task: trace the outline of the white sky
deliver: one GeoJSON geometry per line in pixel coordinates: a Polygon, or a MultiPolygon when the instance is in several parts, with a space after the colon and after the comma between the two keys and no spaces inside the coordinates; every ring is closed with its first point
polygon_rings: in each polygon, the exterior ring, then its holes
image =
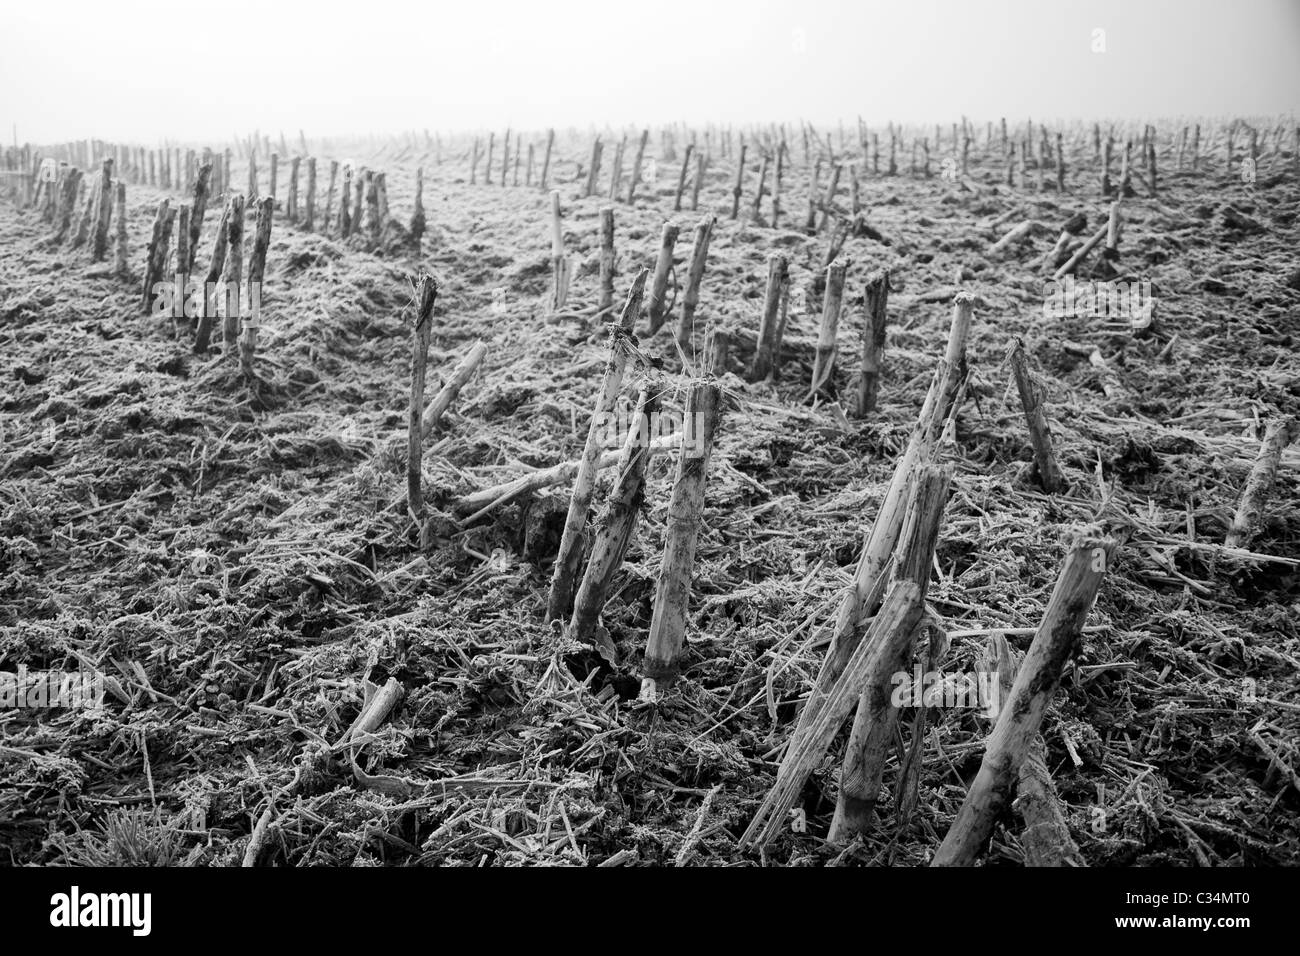
{"type": "Polygon", "coordinates": [[[706,121],[835,120],[949,122],[956,119],[1154,118],[1179,115],[1282,114],[1300,109],[1300,0],[649,0],[458,0],[334,2],[141,0],[0,0],[0,137],[45,142],[84,137],[152,142],[162,138],[223,141],[255,129],[290,137],[397,131],[706,121]],[[1092,53],[1094,28],[1105,30],[1105,53],[1092,53]]]}

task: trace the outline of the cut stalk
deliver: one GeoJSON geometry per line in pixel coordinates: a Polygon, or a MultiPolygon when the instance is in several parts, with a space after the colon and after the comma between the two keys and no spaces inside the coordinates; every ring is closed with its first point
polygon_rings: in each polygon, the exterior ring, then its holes
{"type": "Polygon", "coordinates": [[[834,373],[837,333],[841,309],[846,267],[844,263],[830,264],[827,269],[825,294],[823,300],[823,312],[808,401],[820,395],[833,399],[835,395],[834,373]]]}
{"type": "Polygon", "coordinates": [[[420,246],[421,240],[426,228],[426,220],[423,202],[424,174],[422,166],[416,169],[416,187],[412,217],[410,224],[409,231],[412,244],[418,250],[420,246]]]}
{"type": "Polygon", "coordinates": [[[1121,202],[1117,200],[1110,204],[1108,220],[1106,228],[1106,251],[1113,258],[1118,257],[1118,245],[1121,229],[1121,202]]]}
{"type": "Polygon", "coordinates": [[[129,275],[128,256],[128,240],[126,218],[126,190],[125,183],[119,181],[116,187],[115,198],[116,235],[115,250],[115,272],[123,278],[129,275]]]}
{"type": "Polygon", "coordinates": [[[294,155],[290,161],[289,187],[285,205],[285,214],[288,222],[298,222],[298,192],[301,157],[294,155]]]}
{"type": "Polygon", "coordinates": [[[1046,710],[1059,685],[1062,671],[1078,649],[1082,628],[1093,605],[1115,545],[1110,539],[1083,537],[1073,543],[1037,631],[1007,700],[1002,705],[997,723],[989,737],[978,774],[932,862],[932,866],[971,866],[987,843],[998,815],[1008,802],[1015,779],[1037,733],[1046,710]]]}
{"type": "Polygon", "coordinates": [[[1108,226],[1103,226],[1076,251],[1054,274],[1053,278],[1057,280],[1074,273],[1082,262],[1093,249],[1106,238],[1108,231],[1108,226]]]}
{"type": "Polygon", "coordinates": [[[598,136],[593,142],[589,167],[584,196],[589,197],[593,195],[597,186],[601,155],[603,145],[598,136]]]}
{"type": "Polygon", "coordinates": [[[233,356],[238,346],[238,337],[242,313],[243,291],[242,286],[243,264],[243,236],[245,221],[245,198],[237,193],[232,199],[227,234],[227,250],[222,278],[223,296],[223,349],[226,355],[233,356]]]}
{"type": "Polygon", "coordinates": [[[889,272],[885,269],[866,283],[864,299],[866,313],[862,335],[863,347],[861,370],[856,405],[857,417],[864,417],[876,408],[882,371],[882,361],[886,338],[887,309],[889,288],[889,272]]]}
{"type": "Polygon", "coordinates": [[[420,276],[417,292],[419,303],[412,339],[412,363],[410,397],[408,412],[407,499],[408,512],[419,529],[423,527],[426,515],[422,484],[422,471],[424,396],[426,382],[428,353],[431,335],[432,315],[437,296],[437,283],[430,274],[420,276]]]}
{"type": "Polygon", "coordinates": [[[617,477],[599,521],[589,560],[575,599],[573,614],[569,625],[571,637],[581,642],[596,645],[611,663],[617,661],[617,652],[612,640],[598,624],[615,574],[622,564],[645,499],[645,474],[650,455],[650,428],[653,417],[658,411],[661,385],[649,381],[641,390],[633,423],[624,443],[617,467],[617,477]]]}
{"type": "Polygon", "coordinates": [[[314,229],[316,201],[317,161],[315,157],[308,157],[306,167],[305,215],[303,226],[308,232],[314,229]]]}
{"type": "MultiPolygon", "coordinates": [[[[461,527],[469,526],[489,512],[523,496],[541,489],[565,482],[575,477],[584,461],[580,458],[545,468],[541,468],[512,480],[468,494],[456,501],[453,507],[456,514],[466,516],[460,522],[461,527]]],[[[656,438],[651,442],[651,454],[661,453],[674,447],[680,440],[680,434],[674,433],[656,438]]],[[[617,449],[601,452],[593,467],[598,471],[610,467],[617,463],[621,452],[617,449]]]]}
{"type": "Polygon", "coordinates": [[[563,236],[559,190],[553,190],[551,195],[552,247],[552,284],[549,307],[552,314],[558,313],[566,304],[571,275],[569,258],[564,254],[563,236]]]}
{"type": "MultiPolygon", "coordinates": [[[[865,673],[863,683],[855,689],[860,695],[857,709],[840,774],[840,788],[833,820],[828,836],[830,842],[844,842],[869,831],[873,821],[886,758],[893,745],[898,713],[891,699],[892,676],[907,667],[915,635],[911,635],[906,642],[900,642],[897,657],[877,657],[878,667],[865,673]]],[[[899,537],[907,544],[903,559],[894,580],[915,585],[922,601],[926,593],[941,521],[952,476],[952,467],[925,465],[915,475],[905,528],[899,537]]]]}
{"type": "Polygon", "coordinates": [[[87,183],[87,191],[79,223],[74,235],[70,244],[73,249],[79,248],[86,243],[90,235],[92,225],[97,219],[97,212],[98,196],[102,183],[101,177],[97,176],[87,183]]]}
{"type": "Polygon", "coordinates": [[[367,169],[364,174],[366,217],[369,235],[369,243],[372,248],[378,248],[382,241],[382,234],[384,222],[381,210],[379,191],[380,176],[367,169]]]}
{"type": "Polygon", "coordinates": [[[603,313],[613,308],[614,298],[615,258],[614,233],[614,208],[609,206],[601,208],[601,248],[599,262],[599,279],[600,287],[598,305],[599,311],[603,313]]]}
{"type": "Polygon", "coordinates": [[[243,319],[239,350],[241,369],[245,377],[251,380],[260,324],[261,308],[261,290],[269,245],[275,202],[273,196],[266,196],[257,204],[256,229],[248,269],[248,315],[243,319]]]}
{"type": "Polygon", "coordinates": [[[771,224],[774,229],[779,227],[779,222],[781,209],[780,200],[786,150],[786,145],[783,139],[776,150],[776,163],[774,172],[771,207],[771,224]]]}
{"type": "Polygon", "coordinates": [[[1102,162],[1101,190],[1103,197],[1108,196],[1112,190],[1112,185],[1110,176],[1113,153],[1113,138],[1108,134],[1104,147],[1102,162]]]}
{"type": "Polygon", "coordinates": [[[673,273],[673,253],[679,233],[679,225],[670,222],[664,224],[661,236],[661,243],[656,263],[648,305],[649,331],[651,335],[657,332],[666,319],[674,303],[666,301],[669,280],[673,273]]]}
{"type": "Polygon", "coordinates": [[[542,168],[540,178],[540,187],[542,191],[546,191],[548,186],[550,165],[553,146],[555,135],[553,129],[549,129],[548,133],[542,168]]]}
{"type": "Polygon", "coordinates": [[[709,331],[706,337],[703,363],[705,374],[714,377],[718,377],[725,374],[728,362],[730,343],[730,334],[724,330],[714,328],[709,331]]]}
{"type": "Polygon", "coordinates": [[[424,412],[422,417],[421,436],[426,439],[437,428],[442,418],[463,387],[477,370],[487,352],[487,345],[480,340],[474,344],[464,358],[459,362],[446,382],[424,412]]]}
{"type": "Polygon", "coordinates": [[[819,232],[824,230],[833,211],[833,204],[842,171],[842,164],[837,163],[832,165],[831,173],[825,195],[822,200],[820,207],[821,216],[817,228],[819,232]]]}
{"type": "Polygon", "coordinates": [[[350,229],[352,234],[360,235],[364,225],[363,216],[363,203],[367,190],[367,186],[374,179],[371,170],[363,169],[355,172],[353,178],[353,191],[350,229]]]}
{"type": "Polygon", "coordinates": [[[685,148],[678,183],[676,189],[674,203],[674,211],[681,211],[682,205],[682,199],[688,175],[693,152],[694,148],[693,144],[688,143],[685,148]]]}
{"type": "Polygon", "coordinates": [[[198,246],[202,232],[203,223],[211,190],[212,164],[208,162],[200,166],[194,181],[192,191],[192,200],[188,236],[188,254],[183,264],[178,263],[187,274],[194,272],[198,246]]]}
{"type": "Polygon", "coordinates": [[[1030,376],[1022,341],[1017,337],[1008,356],[1025,415],[1035,461],[1037,476],[1040,484],[1047,493],[1054,494],[1065,486],[1052,446],[1051,436],[1043,401],[1042,391],[1030,376]]]}
{"type": "Polygon", "coordinates": [[[339,166],[337,160],[331,160],[329,168],[329,181],[327,190],[326,201],[322,219],[322,231],[327,234],[329,233],[339,166]]]}
{"type": "Polygon", "coordinates": [[[640,696],[646,700],[655,700],[663,689],[675,680],[680,670],[696,545],[703,512],[707,470],[720,409],[721,389],[710,381],[691,385],[685,407],[684,428],[694,429],[700,454],[694,455],[685,441],[679,453],[677,474],[669,506],[664,553],[655,597],[649,634],[642,667],[643,678],[640,696]]]}
{"type": "Polygon", "coordinates": [[[787,259],[783,256],[773,253],[768,260],[768,274],[764,305],[754,357],[749,376],[750,381],[757,381],[767,378],[773,370],[782,288],[787,280],[787,259]]]}
{"type": "Polygon", "coordinates": [[[769,164],[769,157],[764,153],[761,160],[758,184],[752,208],[751,220],[756,224],[762,225],[761,206],[763,197],[765,192],[767,175],[769,164]]]}
{"type": "Polygon", "coordinates": [[[733,221],[737,219],[741,201],[747,145],[741,142],[735,183],[732,191],[733,201],[730,217],[733,221]]]}
{"type": "MultiPolygon", "coordinates": [[[[710,241],[716,218],[711,216],[696,225],[692,255],[677,333],[677,340],[684,352],[688,352],[693,335],[695,314],[698,307],[702,278],[706,268],[710,241]]],[[[688,143],[687,150],[691,149],[688,143]]]]}
{"type": "Polygon", "coordinates": [[[548,620],[563,620],[571,613],[573,593],[578,583],[577,573],[582,557],[582,538],[595,487],[596,462],[600,455],[599,431],[602,421],[613,409],[618,397],[630,355],[627,341],[640,308],[649,271],[643,269],[634,280],[618,324],[611,331],[609,356],[591,420],[555,562],[548,601],[548,620]]]}
{"type": "Polygon", "coordinates": [[[155,303],[156,287],[162,280],[170,241],[171,225],[174,214],[170,207],[170,199],[163,199],[159,204],[148,249],[144,276],[141,307],[144,314],[150,314],[155,303]]]}
{"type": "Polygon", "coordinates": [[[212,257],[203,290],[203,305],[198,321],[193,349],[196,354],[203,354],[208,350],[213,319],[217,317],[216,300],[216,290],[224,265],[228,240],[228,234],[233,197],[225,204],[214,241],[212,257]]]}
{"type": "Polygon", "coordinates": [[[611,171],[611,182],[608,196],[609,200],[614,201],[618,200],[619,190],[622,178],[623,159],[626,147],[626,136],[623,136],[616,149],[611,171]]]}
{"type": "Polygon", "coordinates": [[[352,185],[354,171],[351,164],[344,166],[340,194],[340,206],[338,218],[339,236],[345,239],[350,235],[352,228],[351,203],[352,185]]]}
{"type": "Polygon", "coordinates": [[[187,204],[181,204],[178,210],[176,234],[175,285],[175,292],[172,311],[173,328],[174,334],[185,321],[185,307],[190,275],[185,265],[190,258],[190,225],[191,207],[187,204]]]}
{"type": "Polygon", "coordinates": [[[780,288],[780,302],[775,334],[771,349],[771,369],[770,376],[773,381],[779,379],[783,360],[783,341],[788,322],[791,290],[788,269],[780,288]]]}
{"type": "Polygon", "coordinates": [[[72,218],[75,211],[78,195],[84,175],[80,169],[74,167],[69,169],[61,185],[59,199],[59,209],[57,217],[57,227],[52,239],[53,244],[62,244],[68,236],[71,229],[72,218]]]}
{"type": "Polygon", "coordinates": [[[640,181],[642,166],[649,135],[649,130],[647,129],[642,132],[634,162],[628,190],[627,201],[630,206],[634,203],[635,193],[640,181]]]}
{"type": "Polygon", "coordinates": [[[1093,349],[1089,357],[1090,364],[1098,370],[1102,391],[1108,400],[1119,400],[1125,396],[1125,389],[1117,373],[1106,362],[1099,349],[1093,349]]]}
{"type": "Polygon", "coordinates": [[[1274,483],[1283,450],[1300,436],[1300,425],[1294,420],[1276,420],[1269,423],[1257,457],[1248,478],[1225,541],[1225,547],[1244,548],[1248,546],[1263,514],[1263,510],[1274,483]]]}
{"type": "Polygon", "coordinates": [[[1056,184],[1058,195],[1065,193],[1065,167],[1063,147],[1063,136],[1059,131],[1056,135],[1056,154],[1055,158],[1056,184]]]}
{"type": "Polygon", "coordinates": [[[98,199],[95,210],[95,222],[92,246],[92,261],[98,262],[106,259],[113,202],[113,188],[112,177],[114,160],[106,159],[101,162],[101,172],[97,193],[98,199]]]}
{"type": "Polygon", "coordinates": [[[842,680],[826,698],[816,717],[802,736],[792,740],[778,771],[777,780],[739,841],[740,849],[770,842],[784,828],[788,811],[793,807],[809,776],[820,763],[859,698],[855,689],[864,686],[869,674],[878,673],[899,657],[902,648],[908,645],[924,611],[924,602],[917,585],[903,580],[891,588],[864,639],[846,662],[842,680]]]}
{"type": "Polygon", "coordinates": [[[1013,245],[1018,243],[1032,233],[1043,229],[1042,224],[1032,220],[1025,220],[1012,228],[989,248],[989,256],[997,256],[1013,245]]]}
{"type": "Polygon", "coordinates": [[[700,191],[702,186],[707,165],[707,158],[703,152],[697,154],[696,159],[697,170],[692,187],[692,211],[697,211],[699,206],[699,201],[700,191]]]}
{"type": "Polygon", "coordinates": [[[957,413],[966,377],[965,349],[973,314],[973,300],[967,293],[957,295],[945,358],[938,363],[923,408],[863,545],[852,583],[842,592],[830,636],[830,646],[791,738],[792,748],[817,718],[827,693],[835,685],[860,640],[860,624],[872,615],[885,592],[889,570],[904,521],[906,499],[915,467],[932,462],[941,439],[957,413]]]}

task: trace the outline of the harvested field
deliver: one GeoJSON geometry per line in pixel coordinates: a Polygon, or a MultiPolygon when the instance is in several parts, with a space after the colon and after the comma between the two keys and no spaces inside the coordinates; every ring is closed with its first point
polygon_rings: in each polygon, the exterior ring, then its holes
{"type": "Polygon", "coordinates": [[[291,143],[258,135],[173,149],[173,189],[158,183],[156,149],[88,141],[4,150],[0,204],[0,669],[102,674],[103,708],[0,709],[0,841],[10,862],[67,865],[927,865],[936,863],[1230,866],[1300,864],[1300,355],[1300,163],[1295,126],[1251,116],[1230,122],[1042,126],[959,121],[949,128],[853,125],[506,131],[291,143]],[[633,403],[643,386],[683,434],[596,472],[588,509],[570,506],[585,469],[526,480],[583,455],[599,395],[633,403]],[[216,274],[254,284],[260,302],[213,316],[210,345],[196,349],[197,317],[162,313],[145,280],[209,274],[223,211],[244,226],[216,274]],[[989,676],[1006,706],[867,704],[921,672],[989,676]],[[69,168],[96,180],[107,158],[126,203],[90,217],[90,235],[55,240],[69,168]],[[598,537],[611,556],[587,627],[573,627],[555,556],[572,547],[571,592],[598,537]],[[692,326],[680,323],[699,224],[713,220],[692,326]],[[190,265],[180,225],[146,265],[160,202],[198,228],[190,265]],[[418,419],[464,358],[482,355],[422,441],[418,419]],[[884,271],[883,343],[867,400],[862,351],[884,271]],[[1128,295],[1124,308],[1071,308],[1074,292],[1098,280],[1128,295]],[[838,683],[819,681],[841,613],[835,648],[861,647],[838,683]],[[1034,460],[1024,401],[1039,410],[1056,464],[1034,460]],[[217,163],[206,213],[195,214],[193,184],[206,155],[217,163]],[[1080,575],[1036,640],[1064,566],[1080,575]],[[876,525],[884,565],[865,575],[858,560],[876,525]],[[425,336],[428,378],[413,404],[411,366],[425,336]],[[602,210],[612,209],[613,269],[602,263],[602,210]],[[1000,771],[984,758],[991,735],[1015,753],[1000,771]],[[714,393],[720,409],[710,445],[697,426],[714,393]],[[256,269],[259,217],[268,217],[263,276],[256,269]],[[632,516],[619,562],[616,506],[632,516]],[[65,164],[54,183],[39,182],[47,158],[65,164]],[[1120,179],[1124,141],[1132,143],[1131,182],[1120,179]],[[962,810],[987,785],[999,800],[962,810]]]}

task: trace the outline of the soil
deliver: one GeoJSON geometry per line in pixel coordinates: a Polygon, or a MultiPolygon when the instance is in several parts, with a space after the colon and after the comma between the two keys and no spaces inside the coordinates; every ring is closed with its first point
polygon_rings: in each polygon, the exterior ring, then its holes
{"type": "MultiPolygon", "coordinates": [[[[643,515],[603,619],[623,658],[615,668],[544,620],[550,571],[567,507],[568,482],[507,503],[467,525],[453,507],[461,496],[579,456],[608,348],[607,316],[597,313],[600,197],[583,198],[591,134],[561,134],[551,169],[574,273],[567,311],[550,316],[550,198],[533,184],[469,182],[470,140],[324,143],[316,153],[384,169],[393,219],[409,222],[418,165],[429,228],[418,251],[396,224],[380,246],[276,219],[267,261],[255,381],[218,350],[193,355],[190,323],[142,313],[140,281],[157,202],[184,196],[127,181],[131,277],[47,239],[53,226],[0,195],[0,670],[100,670],[108,687],[103,710],[0,710],[0,859],[14,863],[238,865],[260,820],[259,865],[927,864],[978,769],[989,722],[974,708],[930,709],[915,811],[896,816],[897,758],[887,764],[877,829],[847,847],[825,844],[847,726],[802,794],[805,821],[757,853],[735,847],[766,790],[825,649],[826,630],[922,402],[959,290],[977,295],[966,399],[943,458],[957,465],[928,599],[953,636],[944,671],[976,672],[993,631],[1027,649],[1074,532],[1099,527],[1120,542],[1082,642],[1042,727],[1047,762],[1072,836],[1089,866],[1300,864],[1300,448],[1287,449],[1247,558],[1221,547],[1268,421],[1300,411],[1298,166],[1287,150],[1264,156],[1250,185],[1217,154],[1179,172],[1163,146],[1158,196],[1135,181],[1110,278],[1151,284],[1155,328],[1136,336],[1127,318],[1048,314],[1045,256],[1072,213],[1086,214],[1085,239],[1107,221],[1090,139],[1070,146],[1065,193],[1006,185],[1002,162],[976,145],[969,177],[908,175],[860,174],[865,228],[839,252],[849,264],[835,385],[847,410],[859,361],[864,282],[882,267],[894,270],[879,409],[862,419],[808,400],[829,231],[805,231],[812,162],[792,140],[779,228],[747,219],[758,177],[752,147],[739,220],[730,219],[735,159],[714,153],[697,211],[673,212],[678,165],[651,136],[655,180],[615,206],[618,303],[636,269],[653,266],[665,218],[681,224],[675,279],[684,283],[694,222],[717,215],[690,355],[638,322],[640,359],[626,394],[652,364],[675,386],[665,406],[678,410],[707,327],[735,331],[693,576],[684,673],[656,704],[636,699],[676,464],[671,452],[652,460],[643,515]],[[424,484],[432,515],[424,548],[403,507],[414,280],[424,270],[438,280],[428,396],[479,338],[488,355],[424,449],[424,484]],[[1041,383],[1067,490],[1040,492],[1006,352],[1019,337],[1041,383]],[[771,253],[790,257],[792,304],[778,380],[746,382],[771,253]],[[395,709],[359,748],[336,748],[371,692],[393,679],[404,691],[395,709]],[[1025,218],[1043,225],[995,256],[990,246],[1025,218]],[[1117,374],[1121,391],[1107,398],[1092,350],[1117,374]]],[[[985,856],[989,865],[1022,864],[1021,819],[1008,809],[985,856]]],[[[195,272],[206,272],[221,199],[207,213],[195,272]]],[[[847,174],[835,202],[850,205],[847,174]]]]}

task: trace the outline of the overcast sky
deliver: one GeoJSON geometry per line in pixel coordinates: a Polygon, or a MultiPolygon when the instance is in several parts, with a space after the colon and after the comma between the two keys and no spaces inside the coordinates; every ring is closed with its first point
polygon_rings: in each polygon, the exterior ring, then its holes
{"type": "Polygon", "coordinates": [[[225,0],[186,2],[0,0],[0,122],[6,143],[16,123],[19,141],[47,142],[84,137],[152,142],[162,137],[218,141],[253,130],[331,135],[416,129],[527,128],[613,123],[742,122],[788,119],[947,122],[957,119],[1154,118],[1179,115],[1279,114],[1300,111],[1300,0],[704,0],[459,0],[367,0],[357,3],[225,0]]]}

